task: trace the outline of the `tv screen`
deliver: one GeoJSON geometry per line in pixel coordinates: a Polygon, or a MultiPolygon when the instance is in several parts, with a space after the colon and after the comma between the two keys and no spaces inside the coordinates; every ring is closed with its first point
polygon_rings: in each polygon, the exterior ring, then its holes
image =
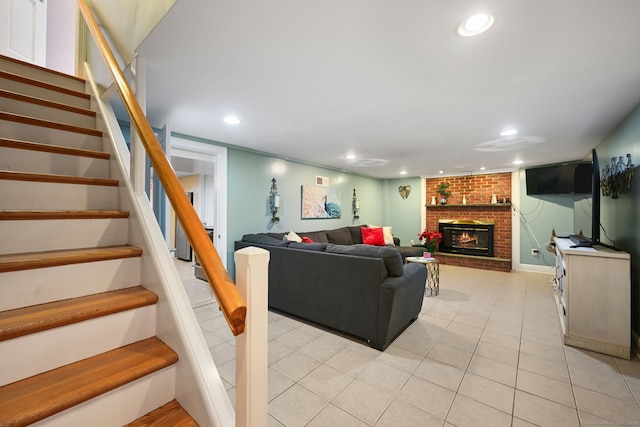
{"type": "Polygon", "coordinates": [[[526,187],[528,195],[558,194],[568,194],[572,193],[591,194],[591,164],[586,164],[574,162],[564,164],[552,165],[534,168],[526,169],[526,187]]]}

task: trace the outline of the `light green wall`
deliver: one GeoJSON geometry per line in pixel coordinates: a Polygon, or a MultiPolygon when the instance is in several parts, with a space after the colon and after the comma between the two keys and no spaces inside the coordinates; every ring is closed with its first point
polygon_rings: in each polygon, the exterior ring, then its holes
{"type": "Polygon", "coordinates": [[[601,170],[610,161],[611,157],[625,157],[627,153],[631,154],[632,163],[636,165],[634,169],[635,173],[632,182],[630,192],[620,195],[618,199],[601,196],[601,222],[602,228],[600,232],[602,242],[610,244],[615,240],[615,246],[631,254],[631,299],[632,329],[636,334],[640,332],[640,294],[638,290],[640,285],[640,212],[640,160],[640,104],[630,114],[596,149],[598,156],[601,170]]]}
{"type": "Polygon", "coordinates": [[[411,240],[417,241],[417,236],[422,230],[420,220],[423,207],[421,199],[421,177],[408,177],[410,178],[392,179],[384,180],[382,189],[384,197],[384,202],[382,208],[384,226],[391,226],[394,236],[400,238],[402,246],[409,246],[411,240]],[[408,198],[402,199],[398,190],[400,186],[406,186],[411,185],[411,191],[408,198]]]}
{"type": "Polygon", "coordinates": [[[517,171],[520,190],[520,201],[513,200],[513,208],[517,214],[514,220],[520,220],[520,263],[524,264],[544,266],[555,266],[555,257],[553,253],[546,250],[546,246],[550,241],[551,234],[553,229],[559,234],[574,234],[574,216],[573,212],[574,202],[574,194],[544,195],[527,196],[526,189],[525,169],[517,171]],[[531,255],[531,248],[539,249],[539,253],[535,256],[531,255]]]}
{"type": "Polygon", "coordinates": [[[385,197],[381,180],[356,175],[286,160],[229,147],[228,152],[228,256],[227,265],[230,272],[234,276],[233,258],[234,242],[241,239],[244,234],[267,232],[311,231],[338,228],[344,226],[367,224],[388,225],[383,223],[382,207],[385,197]],[[301,219],[301,185],[314,185],[316,176],[328,177],[330,187],[340,191],[342,214],[341,219],[301,219]],[[271,222],[271,216],[268,206],[268,199],[272,178],[276,178],[281,204],[278,214],[281,220],[277,223],[271,222]],[[351,208],[354,187],[360,202],[359,220],[354,220],[351,208]]]}

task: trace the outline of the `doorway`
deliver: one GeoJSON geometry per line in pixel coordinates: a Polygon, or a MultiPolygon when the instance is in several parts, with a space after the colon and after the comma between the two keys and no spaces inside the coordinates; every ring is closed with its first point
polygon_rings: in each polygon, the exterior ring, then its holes
{"type": "MultiPolygon", "coordinates": [[[[217,251],[225,268],[227,267],[227,194],[226,186],[227,174],[227,148],[191,140],[185,138],[172,136],[169,149],[172,166],[181,180],[186,180],[192,183],[187,191],[193,191],[194,195],[193,202],[194,207],[199,216],[201,221],[207,230],[214,230],[212,237],[213,244],[217,251]]],[[[172,210],[171,215],[175,215],[172,210]]]]}

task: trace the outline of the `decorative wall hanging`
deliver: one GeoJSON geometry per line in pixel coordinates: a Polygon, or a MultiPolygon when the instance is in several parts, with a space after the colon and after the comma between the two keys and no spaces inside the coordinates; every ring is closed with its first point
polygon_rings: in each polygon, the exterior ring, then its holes
{"type": "Polygon", "coordinates": [[[271,220],[274,222],[278,222],[280,218],[276,215],[280,206],[280,198],[277,187],[275,178],[273,178],[269,197],[269,206],[272,216],[271,220]]]}
{"type": "Polygon", "coordinates": [[[340,192],[330,187],[306,186],[301,186],[301,219],[333,219],[341,217],[340,192]]]}
{"type": "Polygon", "coordinates": [[[352,206],[353,214],[353,218],[355,219],[359,219],[359,215],[358,214],[360,206],[359,200],[357,197],[356,193],[356,189],[354,187],[353,191],[352,206]]]}
{"type": "Polygon", "coordinates": [[[621,155],[616,163],[616,157],[612,157],[610,164],[603,168],[601,180],[600,182],[603,196],[610,196],[614,199],[618,198],[620,194],[626,193],[630,188],[631,184],[631,180],[634,174],[634,166],[631,162],[631,154],[626,154],[627,160],[626,166],[621,155]]]}
{"type": "Polygon", "coordinates": [[[402,199],[406,199],[409,197],[411,190],[412,187],[409,185],[405,185],[407,186],[399,186],[399,188],[398,190],[400,195],[402,199]]]}

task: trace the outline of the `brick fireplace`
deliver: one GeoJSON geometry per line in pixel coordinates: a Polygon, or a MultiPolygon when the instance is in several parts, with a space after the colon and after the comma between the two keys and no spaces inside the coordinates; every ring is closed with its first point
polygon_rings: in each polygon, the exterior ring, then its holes
{"type": "Polygon", "coordinates": [[[439,230],[441,221],[493,223],[493,256],[486,256],[476,253],[472,254],[456,251],[460,253],[448,253],[436,251],[435,257],[443,264],[502,271],[511,271],[511,261],[512,240],[511,231],[512,221],[511,208],[511,173],[490,174],[437,178],[426,178],[426,229],[434,231],[439,230]],[[448,190],[451,194],[444,205],[438,203],[440,198],[435,191],[441,183],[449,183],[448,190]],[[496,195],[496,200],[500,203],[491,204],[492,195],[496,195]],[[432,196],[436,196],[436,205],[431,204],[432,196]]]}

